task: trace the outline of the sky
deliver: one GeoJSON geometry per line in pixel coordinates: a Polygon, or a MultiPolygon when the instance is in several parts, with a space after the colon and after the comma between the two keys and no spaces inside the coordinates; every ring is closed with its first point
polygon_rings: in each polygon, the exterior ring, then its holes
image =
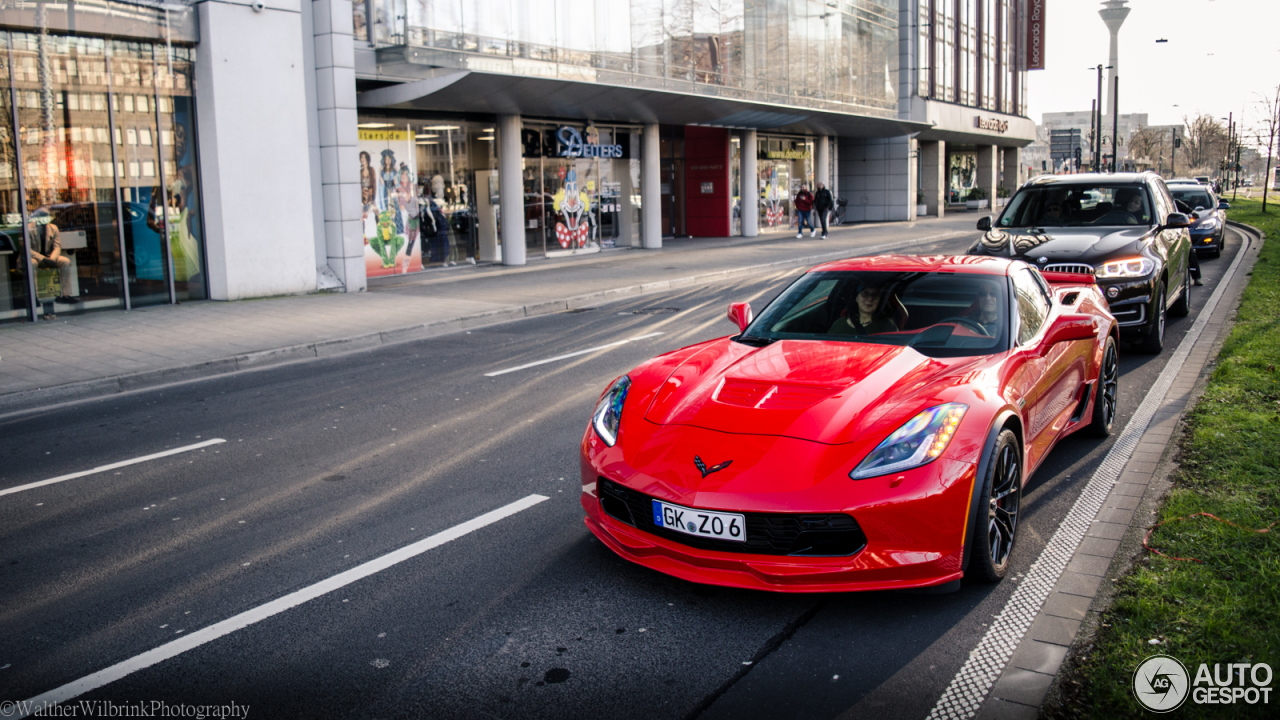
{"type": "MultiPolygon", "coordinates": [[[[1244,114],[1245,143],[1252,144],[1250,134],[1261,121],[1260,95],[1268,96],[1273,104],[1280,81],[1280,0],[1128,0],[1131,11],[1119,32],[1119,107],[1120,113],[1147,112],[1150,125],[1176,124],[1202,113],[1224,118],[1244,114]]],[[[1097,94],[1097,64],[1109,65],[1109,32],[1097,12],[1102,6],[1100,0],[1046,0],[1046,69],[1028,71],[1028,117],[1040,124],[1042,112],[1088,111],[1097,94]]]]}

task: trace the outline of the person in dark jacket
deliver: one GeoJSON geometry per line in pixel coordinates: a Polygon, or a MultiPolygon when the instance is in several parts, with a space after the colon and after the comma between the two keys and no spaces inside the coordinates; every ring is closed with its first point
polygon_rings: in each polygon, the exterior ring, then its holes
{"type": "Polygon", "coordinates": [[[800,189],[794,198],[793,203],[798,215],[798,229],[797,238],[803,237],[804,224],[808,223],[811,233],[811,237],[816,236],[816,230],[812,221],[811,214],[813,207],[814,198],[805,185],[801,185],[800,189]]]}
{"type": "Polygon", "coordinates": [[[828,235],[828,215],[835,207],[833,197],[830,191],[823,182],[817,182],[817,190],[814,196],[813,208],[820,222],[822,230],[821,238],[826,239],[828,235]]]}

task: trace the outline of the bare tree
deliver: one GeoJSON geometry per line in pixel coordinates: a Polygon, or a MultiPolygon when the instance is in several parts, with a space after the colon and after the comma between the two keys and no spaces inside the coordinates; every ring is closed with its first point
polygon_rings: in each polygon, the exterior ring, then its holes
{"type": "Polygon", "coordinates": [[[1161,165],[1165,141],[1163,132],[1146,126],[1139,126],[1130,138],[1128,151],[1129,157],[1136,162],[1142,160],[1153,166],[1161,165]]]}
{"type": "MultiPolygon", "coordinates": [[[[1263,106],[1263,121],[1262,126],[1266,135],[1265,153],[1267,162],[1263,185],[1263,202],[1262,211],[1266,213],[1268,192],[1272,184],[1271,175],[1272,159],[1274,155],[1273,149],[1278,131],[1280,131],[1280,86],[1278,84],[1274,101],[1263,99],[1258,103],[1263,106]]],[[[1259,133],[1259,140],[1262,140],[1262,133],[1259,133]]]]}
{"type": "Polygon", "coordinates": [[[1192,168],[1208,168],[1217,167],[1218,161],[1225,157],[1229,140],[1226,125],[1209,115],[1202,114],[1193,119],[1184,116],[1184,129],[1182,146],[1192,168]]]}

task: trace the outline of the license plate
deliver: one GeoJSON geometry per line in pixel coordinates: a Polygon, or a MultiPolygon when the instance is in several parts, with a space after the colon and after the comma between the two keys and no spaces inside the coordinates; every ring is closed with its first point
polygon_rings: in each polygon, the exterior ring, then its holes
{"type": "Polygon", "coordinates": [[[745,541],[745,524],[744,515],[693,509],[654,500],[652,500],[654,525],[691,535],[734,541],[745,541]]]}

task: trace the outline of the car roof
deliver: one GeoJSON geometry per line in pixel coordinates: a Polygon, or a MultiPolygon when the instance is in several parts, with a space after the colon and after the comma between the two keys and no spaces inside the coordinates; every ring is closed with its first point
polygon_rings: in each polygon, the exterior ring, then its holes
{"type": "Polygon", "coordinates": [[[1041,175],[1028,181],[1024,186],[1061,185],[1078,185],[1082,184],[1095,185],[1141,184],[1158,175],[1152,172],[1140,172],[1138,173],[1083,173],[1067,175],[1041,175]]]}
{"type": "Polygon", "coordinates": [[[812,268],[809,272],[832,271],[930,272],[952,272],[966,274],[1004,276],[1016,267],[1028,266],[1024,261],[991,256],[961,255],[956,256],[944,255],[923,256],[905,255],[881,255],[849,258],[825,263],[812,268]]]}

